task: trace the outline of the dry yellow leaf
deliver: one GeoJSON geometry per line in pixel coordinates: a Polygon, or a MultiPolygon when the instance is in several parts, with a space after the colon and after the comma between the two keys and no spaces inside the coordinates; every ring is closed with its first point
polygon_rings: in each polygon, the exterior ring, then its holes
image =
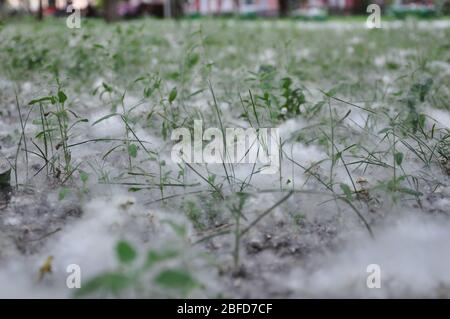
{"type": "Polygon", "coordinates": [[[39,272],[39,276],[38,281],[40,282],[44,278],[45,274],[50,273],[52,273],[52,268],[53,256],[49,255],[43,265],[40,267],[39,272]]]}

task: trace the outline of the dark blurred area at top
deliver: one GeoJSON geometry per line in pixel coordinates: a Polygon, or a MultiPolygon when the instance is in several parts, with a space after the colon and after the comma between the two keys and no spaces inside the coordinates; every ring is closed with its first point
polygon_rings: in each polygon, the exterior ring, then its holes
{"type": "Polygon", "coordinates": [[[382,13],[386,13],[393,17],[403,18],[411,15],[424,18],[435,17],[450,13],[450,0],[0,0],[0,17],[4,18],[12,16],[32,15],[41,20],[48,16],[64,17],[70,15],[74,9],[80,9],[82,17],[101,17],[110,22],[126,19],[132,19],[147,16],[162,18],[180,18],[184,17],[195,18],[205,16],[255,18],[264,17],[269,18],[274,17],[295,18],[309,20],[324,20],[331,15],[367,15],[367,8],[369,4],[376,4],[380,6],[382,13]]]}

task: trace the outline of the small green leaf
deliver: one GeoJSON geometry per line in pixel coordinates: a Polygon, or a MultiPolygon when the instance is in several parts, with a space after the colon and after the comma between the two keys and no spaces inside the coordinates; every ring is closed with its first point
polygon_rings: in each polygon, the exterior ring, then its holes
{"type": "Polygon", "coordinates": [[[95,121],[92,125],[93,126],[94,126],[99,123],[105,120],[114,116],[116,116],[119,114],[115,113],[111,113],[113,114],[109,114],[95,121]]]}
{"type": "Polygon", "coordinates": [[[394,156],[396,164],[400,166],[402,164],[403,158],[404,157],[403,153],[399,152],[396,152],[394,156]]]}
{"type": "Polygon", "coordinates": [[[145,87],[143,93],[145,98],[148,98],[153,94],[154,90],[153,88],[145,87]]]}
{"type": "Polygon", "coordinates": [[[137,256],[137,254],[134,248],[128,243],[124,241],[120,241],[117,245],[116,248],[116,252],[119,260],[123,263],[129,263],[133,261],[137,256]]]}
{"type": "Polygon", "coordinates": [[[86,183],[88,181],[89,177],[89,176],[86,172],[82,171],[81,170],[79,174],[80,176],[80,180],[84,183],[86,183]]]}
{"type": "Polygon", "coordinates": [[[154,280],[155,283],[166,288],[178,289],[185,290],[189,290],[198,286],[198,282],[187,272],[181,269],[168,269],[164,270],[157,275],[154,280]]]}
{"type": "MultiPolygon", "coordinates": [[[[38,133],[37,133],[35,137],[38,139],[42,138],[43,137],[47,134],[51,134],[53,132],[57,130],[55,129],[49,129],[47,130],[42,131],[38,133]]],[[[41,123],[38,124],[41,125],[41,123]]]]}
{"type": "Polygon", "coordinates": [[[411,195],[418,197],[422,196],[424,194],[422,193],[409,188],[403,187],[398,187],[396,190],[399,192],[411,195]]]}
{"type": "Polygon", "coordinates": [[[134,80],[134,84],[135,83],[145,80],[147,78],[144,76],[140,76],[142,77],[138,77],[138,78],[134,80]]]}
{"type": "Polygon", "coordinates": [[[192,68],[194,66],[199,62],[200,57],[197,53],[193,53],[189,55],[187,61],[187,66],[188,68],[192,68]]]}
{"type": "Polygon", "coordinates": [[[113,92],[113,88],[106,83],[104,82],[102,82],[102,85],[106,92],[113,92]]]}
{"type": "Polygon", "coordinates": [[[70,189],[66,187],[65,187],[63,188],[59,191],[59,193],[58,197],[59,201],[65,200],[63,199],[70,193],[70,189]]]}
{"type": "Polygon", "coordinates": [[[171,103],[176,99],[177,95],[177,90],[175,86],[171,91],[169,95],[169,103],[171,103]]]}
{"type": "Polygon", "coordinates": [[[334,88],[332,89],[327,92],[326,91],[326,95],[330,97],[334,97],[337,93],[338,92],[338,88],[334,88]]]}
{"type": "Polygon", "coordinates": [[[28,105],[33,105],[37,103],[48,101],[52,101],[53,99],[53,97],[52,96],[48,96],[46,97],[35,99],[29,102],[28,105]]]}
{"type": "Polygon", "coordinates": [[[60,90],[59,92],[58,90],[58,99],[61,104],[63,104],[67,99],[67,97],[64,92],[60,90]]]}
{"type": "Polygon", "coordinates": [[[138,149],[136,145],[134,144],[130,144],[128,147],[128,152],[131,157],[135,158],[137,157],[137,153],[138,149]]]}
{"type": "Polygon", "coordinates": [[[340,186],[341,189],[345,195],[348,200],[352,200],[352,192],[350,188],[347,184],[341,183],[340,186]]]}
{"type": "Polygon", "coordinates": [[[340,158],[341,160],[342,154],[342,152],[339,152],[335,154],[333,158],[333,164],[335,164],[340,158]]]}

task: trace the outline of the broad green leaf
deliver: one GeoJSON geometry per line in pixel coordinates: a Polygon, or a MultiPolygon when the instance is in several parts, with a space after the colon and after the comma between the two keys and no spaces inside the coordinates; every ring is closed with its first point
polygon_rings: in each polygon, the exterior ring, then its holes
{"type": "Polygon", "coordinates": [[[185,290],[189,290],[198,286],[198,282],[187,272],[181,269],[168,269],[162,271],[155,277],[154,282],[163,287],[168,288],[185,290]]]}
{"type": "Polygon", "coordinates": [[[197,53],[194,53],[190,54],[187,60],[187,66],[188,68],[192,68],[194,66],[199,62],[200,57],[197,53]]]}
{"type": "Polygon", "coordinates": [[[171,103],[176,99],[177,95],[177,90],[175,86],[171,91],[169,95],[169,103],[171,103]]]}
{"type": "Polygon", "coordinates": [[[395,152],[395,156],[394,154],[396,164],[400,166],[402,164],[403,158],[404,157],[403,153],[399,152],[397,152],[396,154],[395,152]]]}
{"type": "Polygon", "coordinates": [[[137,254],[134,248],[128,243],[124,241],[120,241],[117,245],[116,248],[116,252],[119,260],[123,263],[129,263],[133,261],[134,261],[137,256],[137,254]]]}
{"type": "Polygon", "coordinates": [[[106,292],[114,294],[118,294],[122,290],[127,287],[133,282],[130,278],[122,274],[118,273],[107,273],[98,276],[90,280],[82,285],[75,293],[76,298],[84,297],[91,294],[98,292],[106,292]]]}
{"type": "Polygon", "coordinates": [[[67,99],[67,97],[64,92],[60,90],[59,92],[58,90],[58,99],[61,104],[63,104],[67,99]]]}

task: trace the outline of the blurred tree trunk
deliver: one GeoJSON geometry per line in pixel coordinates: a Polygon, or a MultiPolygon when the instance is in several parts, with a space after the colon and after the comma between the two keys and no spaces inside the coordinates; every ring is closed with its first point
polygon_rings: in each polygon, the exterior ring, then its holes
{"type": "Polygon", "coordinates": [[[37,17],[39,21],[43,20],[43,5],[42,0],[39,0],[38,15],[37,17]]]}
{"type": "Polygon", "coordinates": [[[289,15],[290,9],[290,1],[288,0],[278,0],[279,10],[279,16],[282,17],[286,17],[289,15]]]}
{"type": "Polygon", "coordinates": [[[184,16],[184,0],[170,0],[171,2],[171,9],[172,17],[175,17],[173,18],[178,19],[184,16]]]}
{"type": "Polygon", "coordinates": [[[105,0],[104,3],[104,17],[107,22],[113,22],[118,20],[117,5],[117,0],[105,0]]]}

